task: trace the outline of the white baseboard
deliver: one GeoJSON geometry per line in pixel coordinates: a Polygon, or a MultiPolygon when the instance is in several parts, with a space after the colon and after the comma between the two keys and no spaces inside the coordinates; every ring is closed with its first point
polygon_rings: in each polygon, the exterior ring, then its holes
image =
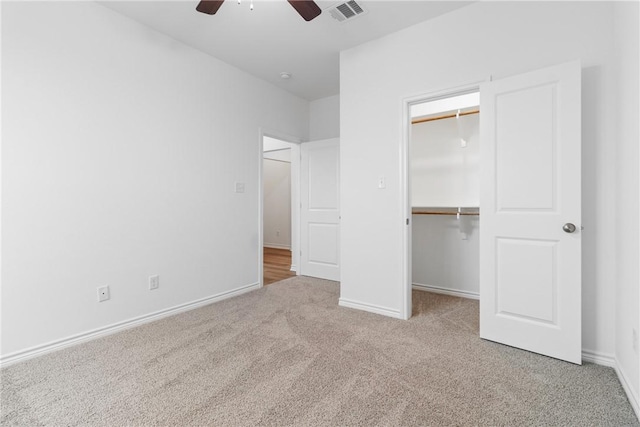
{"type": "Polygon", "coordinates": [[[194,309],[242,294],[260,288],[260,283],[255,283],[231,290],[176,306],[144,315],[78,334],[65,338],[5,355],[0,356],[0,367],[4,367],[29,359],[33,358],[65,348],[109,335],[166,317],[194,309]]]}
{"type": "Polygon", "coordinates": [[[360,302],[346,299],[341,297],[339,300],[339,306],[365,311],[386,316],[399,319],[402,319],[401,313],[397,310],[375,305],[360,302]]]}
{"type": "Polygon", "coordinates": [[[431,292],[436,293],[453,296],[471,299],[479,300],[479,293],[472,292],[452,289],[435,286],[416,283],[412,283],[412,288],[416,290],[431,292]]]}
{"type": "Polygon", "coordinates": [[[297,272],[297,266],[293,264],[292,263],[290,270],[290,271],[295,272],[297,272]]]}
{"type": "Polygon", "coordinates": [[[640,400],[636,391],[634,391],[627,376],[618,363],[615,360],[615,366],[614,368],[621,384],[635,413],[639,421],[640,419],[640,400]]]}
{"type": "Polygon", "coordinates": [[[273,243],[263,243],[263,247],[265,248],[282,249],[287,250],[291,250],[291,246],[289,245],[284,245],[273,243]]]}
{"type": "Polygon", "coordinates": [[[582,358],[583,362],[587,362],[595,364],[614,368],[616,367],[616,363],[615,359],[613,355],[611,355],[583,349],[582,352],[582,358]]]}

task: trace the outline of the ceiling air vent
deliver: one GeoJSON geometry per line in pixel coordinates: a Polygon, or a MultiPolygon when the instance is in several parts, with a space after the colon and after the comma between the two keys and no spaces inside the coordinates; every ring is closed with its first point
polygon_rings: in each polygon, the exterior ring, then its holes
{"type": "Polygon", "coordinates": [[[330,13],[333,18],[340,22],[343,22],[347,20],[352,19],[364,13],[365,12],[361,6],[353,0],[343,3],[341,3],[334,7],[329,10],[330,13]]]}

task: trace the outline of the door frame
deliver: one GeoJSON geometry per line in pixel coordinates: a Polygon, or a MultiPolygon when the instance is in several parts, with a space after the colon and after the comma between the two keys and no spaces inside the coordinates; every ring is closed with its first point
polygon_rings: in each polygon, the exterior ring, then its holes
{"type": "Polygon", "coordinates": [[[260,288],[264,286],[264,256],[263,252],[264,238],[264,179],[263,175],[264,137],[269,137],[283,141],[291,144],[291,182],[292,186],[291,197],[291,236],[292,270],[295,266],[296,275],[300,275],[300,211],[299,207],[300,203],[300,146],[303,142],[302,138],[296,137],[285,133],[262,127],[259,128],[258,149],[258,207],[258,283],[260,288]]]}
{"type": "Polygon", "coordinates": [[[486,81],[491,81],[491,76],[484,80],[476,81],[457,86],[430,90],[417,95],[407,97],[402,100],[402,137],[400,143],[400,184],[401,188],[400,209],[402,221],[401,242],[401,283],[403,283],[402,305],[400,316],[403,320],[408,320],[412,315],[412,225],[411,186],[410,155],[411,131],[411,106],[419,104],[480,91],[480,84],[486,81]]]}

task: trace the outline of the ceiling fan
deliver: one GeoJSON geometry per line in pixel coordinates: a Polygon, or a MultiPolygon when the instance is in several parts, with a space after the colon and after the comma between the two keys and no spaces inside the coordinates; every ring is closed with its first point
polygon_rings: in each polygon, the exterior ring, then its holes
{"type": "MultiPolygon", "coordinates": [[[[302,17],[306,21],[310,21],[321,14],[321,9],[313,0],[287,0],[291,5],[302,17]]],[[[201,0],[196,9],[199,12],[211,15],[215,14],[221,6],[224,0],[201,0]]]]}

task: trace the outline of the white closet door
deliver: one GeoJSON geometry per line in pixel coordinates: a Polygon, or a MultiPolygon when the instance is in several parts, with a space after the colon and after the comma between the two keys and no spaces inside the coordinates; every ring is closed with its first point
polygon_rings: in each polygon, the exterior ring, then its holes
{"type": "Polygon", "coordinates": [[[480,337],[578,364],[581,360],[581,85],[580,63],[574,62],[487,83],[481,86],[481,151],[480,292],[480,337]]]}
{"type": "Polygon", "coordinates": [[[334,139],[311,142],[301,144],[301,257],[300,274],[315,277],[338,281],[340,277],[340,267],[339,244],[340,233],[339,222],[339,139],[334,139]]]}

